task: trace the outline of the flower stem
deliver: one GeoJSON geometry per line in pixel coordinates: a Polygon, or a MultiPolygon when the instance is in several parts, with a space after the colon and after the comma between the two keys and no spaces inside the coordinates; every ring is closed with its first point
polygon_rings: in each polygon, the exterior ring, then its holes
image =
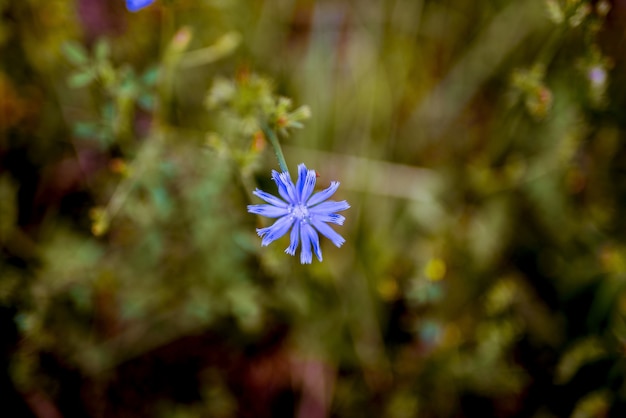
{"type": "Polygon", "coordinates": [[[282,172],[290,173],[289,172],[280,144],[276,135],[272,129],[269,126],[265,120],[261,118],[260,122],[260,126],[266,138],[267,138],[274,149],[278,162],[280,168],[282,172]]]}

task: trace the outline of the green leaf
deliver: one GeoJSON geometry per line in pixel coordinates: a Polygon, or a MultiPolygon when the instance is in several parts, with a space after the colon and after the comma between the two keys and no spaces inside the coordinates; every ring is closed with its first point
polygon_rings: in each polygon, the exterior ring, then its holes
{"type": "Polygon", "coordinates": [[[96,136],[98,130],[95,124],[87,122],[79,122],[74,125],[73,129],[75,137],[86,138],[91,138],[96,136]]]}
{"type": "Polygon", "coordinates": [[[172,203],[168,193],[166,189],[162,187],[154,187],[150,189],[150,193],[152,200],[156,207],[158,211],[163,217],[167,217],[171,213],[172,207],[172,203]]]}
{"type": "Polygon", "coordinates": [[[107,60],[110,54],[110,47],[109,43],[106,38],[100,38],[97,42],[94,49],[94,55],[97,61],[101,62],[107,60]]]}
{"type": "Polygon", "coordinates": [[[139,106],[145,110],[151,110],[153,109],[155,104],[155,100],[154,96],[148,94],[144,94],[139,97],[138,102],[139,106]]]}
{"type": "Polygon", "coordinates": [[[129,78],[122,83],[119,87],[116,92],[118,96],[135,97],[139,89],[139,87],[136,82],[135,79],[129,78]]]}
{"type": "Polygon", "coordinates": [[[84,313],[88,313],[92,306],[92,299],[91,288],[84,285],[76,284],[67,291],[70,297],[75,305],[80,311],[84,313]]]}
{"type": "Polygon", "coordinates": [[[155,85],[158,80],[159,74],[160,72],[159,67],[155,66],[146,70],[143,74],[141,78],[143,83],[148,86],[152,86],[155,85]]]}
{"type": "Polygon", "coordinates": [[[115,116],[115,109],[113,104],[111,103],[105,103],[101,110],[101,112],[102,118],[105,124],[109,124],[113,123],[115,116]]]}
{"type": "Polygon", "coordinates": [[[95,79],[96,75],[91,69],[87,70],[89,71],[72,73],[68,78],[67,82],[70,88],[74,88],[75,89],[84,87],[88,85],[95,79]]]}
{"type": "Polygon", "coordinates": [[[87,64],[89,60],[87,52],[84,47],[80,44],[74,41],[67,41],[62,46],[62,50],[66,58],[73,64],[80,66],[87,64]]]}

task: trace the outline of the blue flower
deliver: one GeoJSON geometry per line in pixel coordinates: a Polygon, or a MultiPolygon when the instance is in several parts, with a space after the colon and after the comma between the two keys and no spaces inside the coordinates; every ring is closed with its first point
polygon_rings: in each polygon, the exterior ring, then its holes
{"type": "Polygon", "coordinates": [[[298,169],[298,179],[295,186],[292,181],[288,172],[279,173],[273,169],[272,178],[278,186],[278,191],[282,199],[257,189],[253,193],[269,204],[248,205],[248,212],[271,218],[279,218],[274,224],[268,227],[257,229],[257,233],[262,238],[262,246],[266,246],[283,236],[291,229],[290,244],[285,252],[293,256],[300,242],[301,246],[300,260],[302,264],[310,264],[312,260],[312,248],[319,261],[323,259],[319,241],[318,232],[329,239],[335,245],[339,247],[345,242],[344,238],[332,229],[327,223],[343,225],[345,217],[336,213],[347,209],[351,206],[345,201],[327,201],[333,195],[339,186],[339,182],[331,182],[330,187],[324,190],[312,195],[316,182],[316,170],[308,170],[304,164],[299,164],[298,169]]]}
{"type": "Polygon", "coordinates": [[[126,5],[128,10],[132,12],[135,12],[143,8],[148,6],[154,2],[156,0],[126,0],[126,5]]]}

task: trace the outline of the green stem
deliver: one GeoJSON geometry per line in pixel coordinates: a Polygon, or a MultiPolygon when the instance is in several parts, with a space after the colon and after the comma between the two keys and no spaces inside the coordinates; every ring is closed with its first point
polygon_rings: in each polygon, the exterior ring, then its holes
{"type": "Polygon", "coordinates": [[[264,119],[260,119],[260,126],[266,138],[267,138],[274,149],[278,162],[280,168],[282,172],[290,173],[289,172],[280,144],[276,135],[264,119]]]}

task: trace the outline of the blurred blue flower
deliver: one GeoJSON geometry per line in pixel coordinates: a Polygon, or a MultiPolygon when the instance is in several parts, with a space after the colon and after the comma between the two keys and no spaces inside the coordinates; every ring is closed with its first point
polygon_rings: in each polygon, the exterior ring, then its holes
{"type": "Polygon", "coordinates": [[[132,12],[138,11],[139,10],[152,4],[155,0],[126,0],[126,5],[128,10],[132,12]]]}
{"type": "Polygon", "coordinates": [[[319,261],[323,261],[319,241],[318,232],[329,239],[335,245],[339,247],[345,242],[344,238],[332,229],[327,223],[343,225],[345,217],[336,213],[347,209],[351,206],[345,201],[327,201],[333,195],[339,186],[340,182],[331,182],[330,187],[324,190],[312,195],[316,182],[316,170],[308,170],[304,164],[299,164],[298,169],[298,179],[295,186],[292,181],[288,172],[282,172],[272,171],[272,178],[277,184],[279,194],[284,200],[258,189],[252,193],[269,203],[258,205],[248,205],[248,212],[272,218],[279,218],[274,224],[268,227],[257,229],[258,235],[263,238],[261,246],[266,246],[283,236],[291,229],[289,246],[284,252],[294,256],[300,241],[301,245],[300,260],[302,264],[310,264],[312,260],[312,248],[319,261]]]}
{"type": "Polygon", "coordinates": [[[588,72],[588,77],[594,87],[599,87],[603,86],[606,82],[607,78],[607,72],[601,67],[596,65],[591,68],[588,72]]]}

